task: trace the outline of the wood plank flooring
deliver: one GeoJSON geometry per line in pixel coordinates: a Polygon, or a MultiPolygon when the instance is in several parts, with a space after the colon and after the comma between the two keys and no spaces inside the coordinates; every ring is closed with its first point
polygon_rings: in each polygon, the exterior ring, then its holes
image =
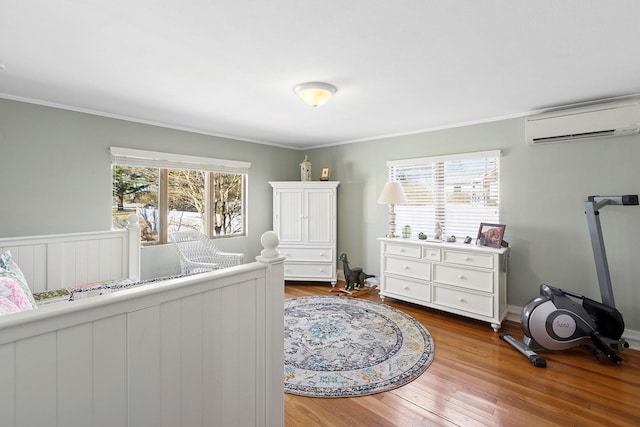
{"type": "MultiPolygon", "coordinates": [[[[285,423],[286,427],[303,426],[399,426],[636,426],[640,425],[640,351],[627,350],[622,354],[623,362],[620,366],[606,360],[599,361],[585,348],[560,353],[540,352],[547,361],[547,368],[536,368],[522,355],[498,337],[489,324],[387,298],[386,303],[412,316],[426,327],[434,339],[435,359],[425,373],[409,384],[387,392],[355,398],[312,398],[285,394],[285,423]]],[[[327,284],[286,283],[284,295],[288,298],[311,295],[327,295],[330,288],[327,284]]],[[[501,330],[520,340],[523,336],[519,323],[505,321],[501,330]]],[[[376,292],[363,297],[371,301],[382,302],[376,292]]]]}

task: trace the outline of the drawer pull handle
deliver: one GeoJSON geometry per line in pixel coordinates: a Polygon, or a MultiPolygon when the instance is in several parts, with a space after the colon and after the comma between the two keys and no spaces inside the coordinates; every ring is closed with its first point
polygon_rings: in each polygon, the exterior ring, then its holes
{"type": "Polygon", "coordinates": [[[465,302],[465,299],[461,297],[458,297],[458,301],[461,302],[465,302]]]}
{"type": "Polygon", "coordinates": [[[471,261],[472,259],[472,258],[467,256],[466,258],[465,256],[465,261],[471,261]]]}
{"type": "Polygon", "coordinates": [[[459,275],[458,278],[462,280],[466,279],[467,278],[463,275],[459,275]]]}
{"type": "Polygon", "coordinates": [[[410,288],[410,287],[405,285],[403,288],[405,289],[403,290],[409,290],[410,288]]]}
{"type": "Polygon", "coordinates": [[[405,249],[404,248],[400,248],[400,252],[405,252],[405,249]]]}
{"type": "Polygon", "coordinates": [[[405,265],[404,268],[405,270],[409,270],[411,268],[409,266],[405,265]]]}

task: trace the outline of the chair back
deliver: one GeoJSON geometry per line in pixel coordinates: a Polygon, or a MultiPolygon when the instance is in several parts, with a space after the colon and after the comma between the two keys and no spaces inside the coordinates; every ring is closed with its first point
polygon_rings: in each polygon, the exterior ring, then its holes
{"type": "Polygon", "coordinates": [[[176,248],[180,256],[182,271],[183,274],[192,274],[200,272],[210,271],[231,266],[239,265],[243,262],[244,254],[221,252],[215,245],[206,235],[196,230],[185,230],[183,231],[174,231],[169,233],[170,239],[176,248]]]}

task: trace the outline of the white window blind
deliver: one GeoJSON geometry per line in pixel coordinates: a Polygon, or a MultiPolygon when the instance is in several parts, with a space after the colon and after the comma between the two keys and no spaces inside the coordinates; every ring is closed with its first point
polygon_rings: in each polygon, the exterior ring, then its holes
{"type": "Polygon", "coordinates": [[[459,239],[469,236],[476,238],[480,222],[493,223],[500,223],[500,150],[442,156],[389,161],[389,180],[400,182],[408,200],[408,204],[396,205],[396,222],[399,228],[410,224],[414,236],[420,232],[425,233],[429,238],[433,237],[436,222],[440,222],[444,238],[454,235],[459,239]]]}
{"type": "Polygon", "coordinates": [[[133,149],[117,147],[110,147],[110,151],[112,159],[112,164],[128,166],[191,170],[196,170],[212,172],[220,172],[242,174],[247,174],[251,164],[249,162],[193,156],[133,149]]]}

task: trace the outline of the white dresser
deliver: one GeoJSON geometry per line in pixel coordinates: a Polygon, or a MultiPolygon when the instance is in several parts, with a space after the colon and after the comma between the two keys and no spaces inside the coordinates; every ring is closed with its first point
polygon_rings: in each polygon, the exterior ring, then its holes
{"type": "Polygon", "coordinates": [[[506,300],[507,271],[509,248],[496,249],[487,247],[478,247],[461,243],[444,243],[422,241],[417,239],[387,238],[380,238],[381,252],[381,279],[380,298],[390,297],[488,322],[497,332],[508,311],[506,300]]]}
{"type": "Polygon", "coordinates": [[[307,182],[287,181],[285,182],[269,182],[273,188],[273,228],[280,238],[279,252],[286,257],[284,272],[285,280],[300,281],[326,281],[335,286],[337,279],[337,256],[336,252],[337,232],[337,189],[339,181],[313,181],[307,182]]]}

